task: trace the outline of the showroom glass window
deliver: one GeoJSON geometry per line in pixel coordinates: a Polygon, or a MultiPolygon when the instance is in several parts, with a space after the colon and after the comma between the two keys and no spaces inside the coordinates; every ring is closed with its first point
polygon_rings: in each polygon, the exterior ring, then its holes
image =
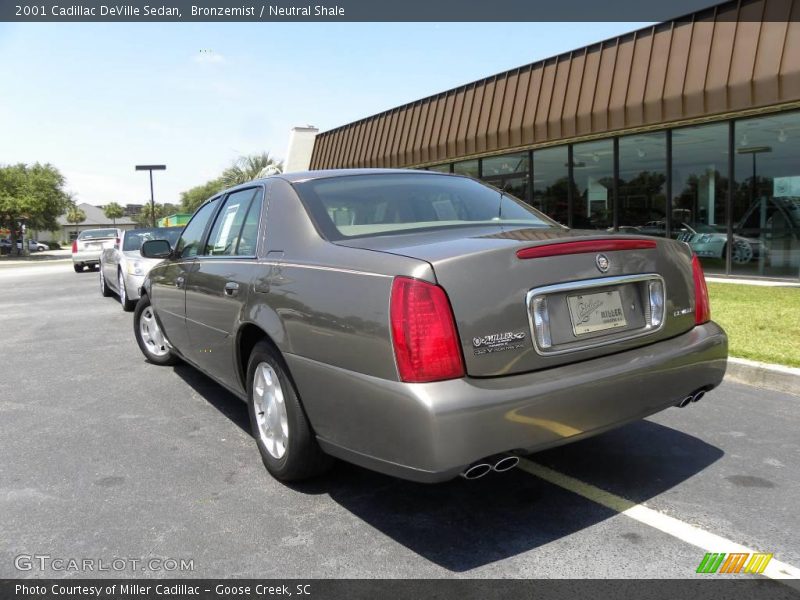
{"type": "Polygon", "coordinates": [[[666,236],[666,183],[667,179],[666,132],[658,132],[638,135],[619,137],[618,225],[620,233],[630,233],[666,236]]]}
{"type": "Polygon", "coordinates": [[[573,145],[573,178],[575,189],[572,211],[572,227],[578,229],[607,229],[613,225],[613,161],[614,155],[613,140],[607,139],[573,145]]]}
{"type": "Polygon", "coordinates": [[[746,276],[797,277],[800,272],[800,112],[789,112],[751,119],[737,120],[735,124],[735,175],[732,217],[734,238],[732,248],[732,274],[746,276]]]}
{"type": "Polygon", "coordinates": [[[568,224],[568,197],[569,183],[568,160],[568,146],[558,146],[534,151],[533,156],[533,168],[532,205],[551,218],[564,225],[568,224]]]}
{"type": "Polygon", "coordinates": [[[528,179],[529,169],[527,152],[483,158],[482,163],[482,179],[497,188],[527,202],[528,198],[528,179]]]}
{"type": "Polygon", "coordinates": [[[196,256],[199,251],[199,246],[207,225],[214,212],[219,200],[218,198],[202,206],[195,214],[187,225],[178,241],[176,248],[176,254],[182,258],[190,258],[196,256]]]}
{"type": "Polygon", "coordinates": [[[709,272],[724,273],[726,264],[725,251],[727,240],[727,229],[725,209],[728,186],[728,122],[708,125],[675,129],[672,133],[672,163],[673,169],[672,192],[673,197],[672,214],[672,237],[687,242],[700,258],[705,270],[709,272]]]}
{"type": "Polygon", "coordinates": [[[428,170],[433,171],[445,173],[449,173],[451,172],[450,168],[450,164],[443,164],[439,165],[436,165],[428,167],[428,170]]]}
{"type": "Polygon", "coordinates": [[[475,160],[468,160],[454,163],[454,173],[469,176],[475,178],[479,178],[479,162],[476,158],[475,160]]]}

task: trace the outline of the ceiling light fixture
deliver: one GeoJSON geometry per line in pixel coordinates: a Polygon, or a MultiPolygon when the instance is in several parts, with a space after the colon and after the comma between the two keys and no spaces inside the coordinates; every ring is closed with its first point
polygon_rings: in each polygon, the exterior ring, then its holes
{"type": "Polygon", "coordinates": [[[785,130],[781,128],[778,133],[778,137],[777,138],[779,142],[786,142],[787,140],[787,135],[785,130]]]}

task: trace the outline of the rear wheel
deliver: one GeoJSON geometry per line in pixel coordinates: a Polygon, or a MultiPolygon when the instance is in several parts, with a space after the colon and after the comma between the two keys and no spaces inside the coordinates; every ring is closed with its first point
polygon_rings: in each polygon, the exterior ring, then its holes
{"type": "Polygon", "coordinates": [[[129,312],[133,310],[135,306],[135,302],[128,299],[126,287],[123,274],[120,269],[118,272],[118,286],[120,302],[122,307],[124,311],[129,312]]]}
{"type": "Polygon", "coordinates": [[[107,297],[111,295],[111,291],[107,285],[104,275],[103,269],[101,267],[100,272],[100,291],[102,296],[107,297]]]}
{"type": "Polygon", "coordinates": [[[81,273],[82,272],[84,268],[83,265],[79,264],[73,264],[74,271],[77,273],[81,273]]]}
{"type": "Polygon", "coordinates": [[[255,345],[248,362],[247,379],[248,406],[253,435],[266,468],[275,478],[285,481],[294,481],[310,478],[327,470],[332,464],[332,459],[323,453],[319,446],[301,405],[299,397],[283,361],[265,340],[255,345]]]}
{"type": "Polygon", "coordinates": [[[140,349],[148,361],[163,366],[179,363],[179,358],[171,352],[156,317],[148,297],[143,295],[137,304],[133,320],[135,337],[140,349]]]}

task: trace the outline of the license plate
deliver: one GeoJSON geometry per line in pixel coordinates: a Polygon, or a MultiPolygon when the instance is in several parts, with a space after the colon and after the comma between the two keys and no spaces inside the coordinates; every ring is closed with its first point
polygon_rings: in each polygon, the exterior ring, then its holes
{"type": "Polygon", "coordinates": [[[577,336],[604,330],[624,327],[627,325],[619,291],[608,291],[598,293],[568,296],[567,300],[574,333],[577,336]]]}

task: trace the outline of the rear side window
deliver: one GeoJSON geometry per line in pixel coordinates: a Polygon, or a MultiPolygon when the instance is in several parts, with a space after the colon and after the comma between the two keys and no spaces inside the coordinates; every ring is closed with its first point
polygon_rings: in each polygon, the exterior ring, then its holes
{"type": "Polygon", "coordinates": [[[210,234],[203,254],[210,256],[243,256],[255,254],[261,203],[260,187],[238,191],[229,195],[218,214],[210,234]]]}
{"type": "Polygon", "coordinates": [[[212,216],[217,205],[220,199],[215,199],[210,202],[202,206],[194,215],[183,231],[176,247],[176,255],[182,258],[188,258],[196,256],[199,252],[200,243],[207,225],[212,216]]]}

